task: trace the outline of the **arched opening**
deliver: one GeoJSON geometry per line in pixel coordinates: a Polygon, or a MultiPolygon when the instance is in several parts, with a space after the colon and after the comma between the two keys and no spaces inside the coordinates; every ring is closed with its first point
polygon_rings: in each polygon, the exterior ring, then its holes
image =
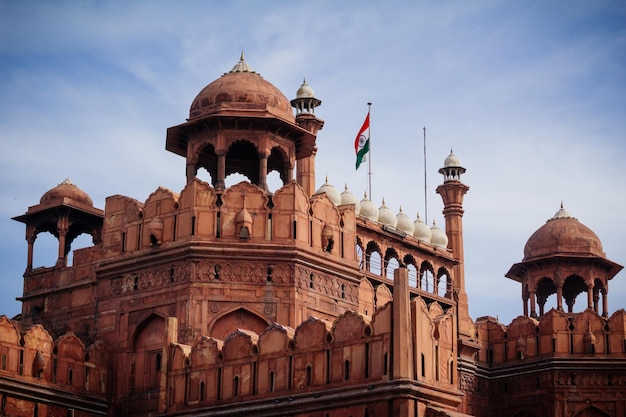
{"type": "Polygon", "coordinates": [[[415,288],[419,287],[418,286],[418,280],[419,274],[416,267],[413,263],[407,263],[408,274],[409,280],[409,286],[415,288]]]}
{"type": "Polygon", "coordinates": [[[237,173],[233,173],[228,175],[227,175],[224,181],[225,187],[226,188],[228,188],[235,185],[240,183],[241,182],[251,182],[248,178],[241,174],[237,173]]]}
{"type": "Polygon", "coordinates": [[[48,232],[49,233],[39,233],[36,238],[33,251],[33,268],[54,266],[58,258],[58,249],[59,243],[57,239],[53,234],[48,232]]]}
{"type": "Polygon", "coordinates": [[[385,261],[386,268],[385,272],[385,276],[388,278],[393,279],[394,275],[394,271],[399,268],[399,262],[397,258],[397,253],[394,251],[391,254],[389,248],[387,251],[387,255],[389,256],[385,261]]]}
{"type": "MultiPolygon", "coordinates": [[[[572,275],[567,277],[564,283],[563,288],[563,297],[568,309],[570,313],[574,311],[573,309],[576,299],[579,294],[583,292],[587,293],[587,286],[583,278],[577,275],[572,275]]],[[[585,301],[582,305],[581,311],[587,308],[586,298],[585,301]]]]}
{"type": "Polygon", "coordinates": [[[435,287],[434,278],[434,274],[433,267],[428,261],[424,261],[420,268],[420,275],[419,288],[424,291],[429,292],[434,292],[435,287]]]}
{"type": "Polygon", "coordinates": [[[149,317],[136,329],[133,341],[134,363],[131,363],[131,368],[134,367],[134,372],[131,372],[131,390],[138,394],[149,392],[158,391],[159,387],[159,376],[161,366],[165,320],[161,317],[154,315],[149,317]]]}
{"type": "Polygon", "coordinates": [[[262,334],[265,329],[270,325],[270,323],[254,313],[242,308],[239,308],[220,317],[214,322],[210,329],[209,335],[214,338],[223,340],[237,329],[243,329],[252,331],[258,334],[262,334]]]}
{"type": "Polygon", "coordinates": [[[366,270],[372,273],[377,275],[381,275],[382,270],[382,261],[381,250],[375,241],[371,241],[367,244],[366,251],[366,270]]]}
{"type": "Polygon", "coordinates": [[[452,287],[450,277],[448,271],[444,268],[439,268],[437,275],[437,284],[436,295],[444,297],[451,298],[452,287]]]}
{"type": "Polygon", "coordinates": [[[226,156],[225,167],[225,175],[228,176],[234,173],[238,173],[248,178],[250,182],[256,185],[259,185],[259,172],[260,160],[257,148],[250,142],[246,140],[240,140],[231,144],[226,156]]]}
{"type": "Polygon", "coordinates": [[[410,254],[406,254],[403,259],[403,261],[406,266],[408,271],[409,285],[411,287],[416,288],[418,284],[417,285],[418,277],[417,266],[417,262],[414,257],[410,254]]]}
{"type": "Polygon", "coordinates": [[[289,181],[290,175],[290,169],[289,158],[283,149],[275,145],[272,149],[267,161],[267,183],[270,190],[275,190],[283,186],[289,181]],[[271,187],[270,184],[270,178],[272,178],[271,187]],[[276,181],[277,178],[279,182],[276,181]]]}
{"type": "Polygon", "coordinates": [[[268,191],[272,193],[276,192],[279,189],[284,186],[284,184],[280,177],[279,173],[276,171],[272,171],[268,173],[266,182],[267,182],[268,191]]]}
{"type": "Polygon", "coordinates": [[[93,238],[90,234],[82,233],[75,238],[71,243],[71,249],[68,254],[67,266],[72,266],[74,263],[74,254],[77,250],[85,248],[92,247],[93,245],[93,238]]]}
{"type": "Polygon", "coordinates": [[[214,146],[210,144],[206,144],[200,151],[198,157],[198,161],[196,165],[197,171],[196,176],[203,181],[209,183],[214,187],[216,187],[217,175],[218,158],[216,154],[214,146]]]}
{"type": "Polygon", "coordinates": [[[539,306],[539,315],[542,315],[551,308],[556,307],[556,301],[554,296],[548,305],[548,299],[551,295],[556,293],[556,287],[554,283],[551,278],[545,277],[538,282],[536,292],[537,302],[539,306]]]}

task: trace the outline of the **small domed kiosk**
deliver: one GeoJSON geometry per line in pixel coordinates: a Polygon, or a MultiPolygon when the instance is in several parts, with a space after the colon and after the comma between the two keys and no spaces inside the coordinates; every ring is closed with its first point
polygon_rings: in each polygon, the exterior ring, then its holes
{"type": "Polygon", "coordinates": [[[191,102],[188,122],[169,128],[167,132],[166,149],[186,158],[186,175],[188,184],[196,177],[200,168],[206,169],[210,175],[212,186],[221,192],[225,187],[224,179],[229,175],[236,173],[243,175],[253,184],[268,192],[267,175],[273,171],[277,171],[283,185],[293,180],[295,168],[298,182],[310,197],[314,191],[314,158],[316,150],[316,133],[323,127],[323,121],[314,116],[314,108],[322,103],[313,96],[313,89],[305,82],[296,93],[298,97],[290,102],[281,91],[254,71],[241,54],[241,58],[231,70],[203,88],[191,102]],[[298,115],[294,116],[291,106],[296,107],[298,115]]]}
{"type": "Polygon", "coordinates": [[[523,261],[511,267],[505,276],[521,283],[525,316],[537,317],[544,314],[544,308],[549,296],[556,293],[556,308],[563,311],[563,300],[565,300],[569,313],[572,313],[577,296],[582,293],[587,293],[586,308],[592,309],[599,314],[599,299],[602,294],[602,316],[608,316],[608,283],[623,267],[607,259],[598,236],[589,228],[570,215],[562,205],[554,216],[532,234],[525,245],[523,261]],[[530,313],[528,306],[530,300],[530,313]]]}
{"type": "Polygon", "coordinates": [[[57,238],[59,243],[56,267],[67,267],[67,256],[71,248],[71,245],[75,238],[84,233],[91,234],[94,244],[100,243],[101,239],[103,220],[104,215],[103,211],[94,207],[91,197],[68,179],[65,180],[42,195],[39,205],[30,207],[26,213],[13,219],[26,224],[27,228],[28,255],[27,266],[27,272],[33,269],[33,260],[34,244],[38,234],[42,232],[49,232],[57,238]]]}

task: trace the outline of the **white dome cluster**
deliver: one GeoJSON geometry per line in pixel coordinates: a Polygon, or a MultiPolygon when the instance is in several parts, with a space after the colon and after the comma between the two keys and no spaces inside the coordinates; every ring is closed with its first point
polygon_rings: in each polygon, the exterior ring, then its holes
{"type": "Polygon", "coordinates": [[[336,206],[342,205],[342,197],[333,185],[328,182],[328,177],[326,177],[325,182],[316,192],[315,195],[319,195],[320,194],[325,193],[329,200],[336,206]]]}
{"type": "Polygon", "coordinates": [[[447,248],[448,242],[448,238],[444,231],[439,228],[433,220],[433,227],[430,228],[422,221],[418,212],[416,221],[411,221],[408,215],[404,213],[401,206],[398,213],[394,214],[392,210],[386,206],[384,197],[381,206],[377,208],[364,192],[364,197],[360,202],[348,189],[347,183],[344,190],[341,194],[328,182],[328,177],[325,182],[317,191],[315,195],[325,193],[329,199],[335,206],[351,204],[355,206],[355,214],[368,220],[377,222],[385,226],[389,226],[408,235],[412,236],[423,242],[431,244],[436,247],[447,248]]]}
{"type": "Polygon", "coordinates": [[[368,219],[372,221],[378,221],[379,216],[379,212],[374,203],[369,200],[366,193],[364,193],[364,198],[360,202],[361,209],[360,212],[360,216],[368,219]]]}

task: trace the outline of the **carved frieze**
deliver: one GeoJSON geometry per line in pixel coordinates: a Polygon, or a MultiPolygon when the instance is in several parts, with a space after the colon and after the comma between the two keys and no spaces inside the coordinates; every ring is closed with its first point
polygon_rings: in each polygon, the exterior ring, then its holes
{"type": "Polygon", "coordinates": [[[554,381],[556,386],[585,386],[589,387],[600,386],[626,386],[626,374],[620,373],[615,373],[613,374],[601,372],[594,372],[588,371],[586,372],[560,372],[555,375],[554,381]]]}
{"type": "MultiPolygon", "coordinates": [[[[114,295],[121,295],[131,292],[164,287],[171,284],[190,281],[197,282],[225,282],[262,283],[270,282],[282,284],[295,283],[293,267],[287,264],[271,264],[248,262],[226,262],[206,261],[198,262],[190,261],[183,263],[126,274],[113,280],[112,287],[114,295]]],[[[349,288],[348,292],[352,294],[353,290],[349,288]]]]}
{"type": "Polygon", "coordinates": [[[344,299],[353,303],[358,303],[358,285],[350,282],[345,281],[333,275],[326,274],[300,265],[296,267],[296,285],[300,288],[314,291],[321,294],[337,299],[344,299]]]}

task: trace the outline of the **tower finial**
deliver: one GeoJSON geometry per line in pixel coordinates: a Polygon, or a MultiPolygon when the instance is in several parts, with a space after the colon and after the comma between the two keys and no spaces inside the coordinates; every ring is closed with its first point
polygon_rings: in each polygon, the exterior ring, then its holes
{"type": "Polygon", "coordinates": [[[244,51],[242,50],[240,58],[240,61],[244,61],[245,59],[244,55],[244,51]]]}

